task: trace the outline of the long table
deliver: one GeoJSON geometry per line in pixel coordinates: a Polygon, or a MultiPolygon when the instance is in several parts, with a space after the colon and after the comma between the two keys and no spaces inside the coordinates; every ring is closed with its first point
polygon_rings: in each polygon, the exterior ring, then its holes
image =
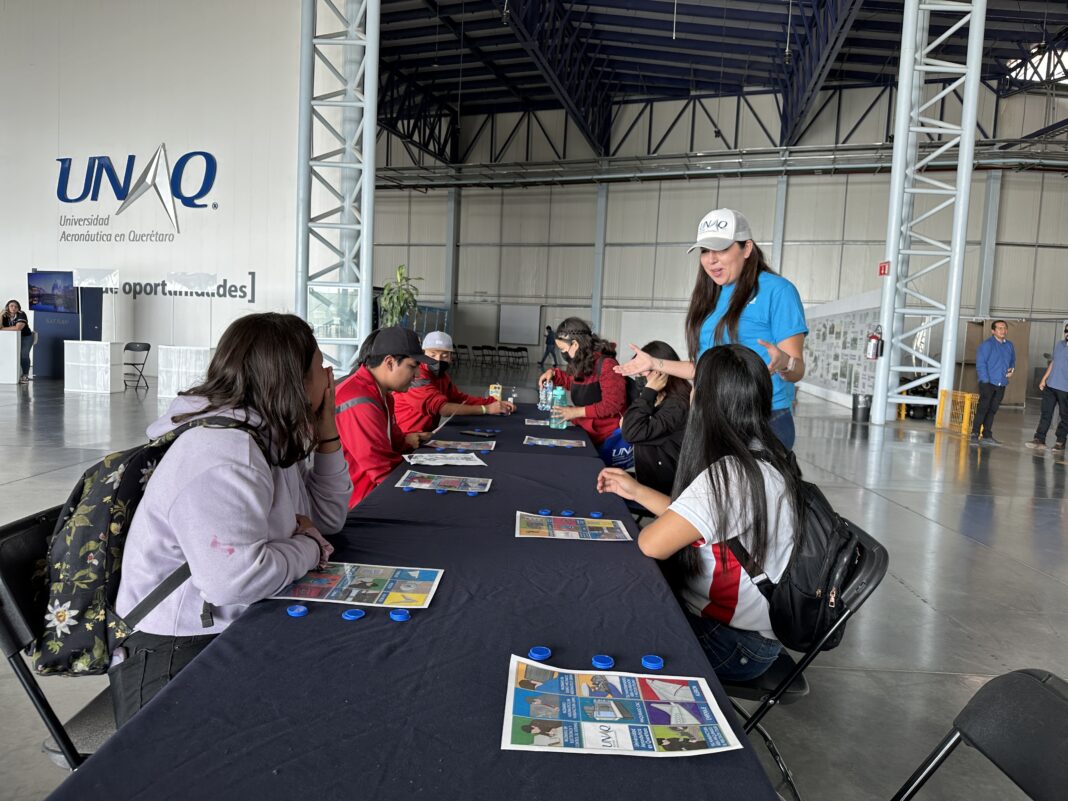
{"type": "Polygon", "coordinates": [[[522,446],[523,435],[548,436],[552,429],[525,427],[523,417],[544,416],[525,406],[513,417],[453,419],[438,436],[464,439],[462,428],[501,428],[485,468],[434,467],[425,472],[491,476],[491,492],[474,498],[461,493],[403,492],[393,486],[407,465],[402,465],[352,512],[343,532],[335,537],[335,560],[445,569],[432,605],[401,624],[376,607],[360,621],[342,621],[338,604],[313,604],[306,618],[289,618],[284,600],[255,604],[50,796],[57,801],[145,797],[159,799],[446,799],[743,799],[775,801],[776,796],[655,561],[643,557],[634,543],[515,539],[515,511],[571,508],[580,516],[592,510],[625,522],[633,537],[638,534],[620,498],[595,492],[595,478],[602,465],[581,428],[552,433],[585,441],[585,446],[566,450],[522,446]],[[652,652],[665,658],[665,674],[705,676],[745,748],[720,754],[668,759],[504,751],[500,746],[510,653],[525,655],[534,644],[553,648],[552,666],[587,669],[595,652],[614,655],[617,670],[642,672],[641,655],[652,652]]]}

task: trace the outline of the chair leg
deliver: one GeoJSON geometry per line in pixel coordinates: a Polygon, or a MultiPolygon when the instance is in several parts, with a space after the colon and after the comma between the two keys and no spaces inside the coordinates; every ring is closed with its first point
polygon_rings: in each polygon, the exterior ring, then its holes
{"type": "Polygon", "coordinates": [[[32,702],[63,755],[71,770],[76,770],[87,758],[78,752],[65,729],[47,700],[19,653],[15,653],[8,658],[9,663],[32,702]]]}
{"type": "Polygon", "coordinates": [[[907,801],[913,797],[962,740],[962,736],[960,731],[953,729],[933,751],[893,797],[892,801],[907,801]]]}
{"type": "Polygon", "coordinates": [[[783,783],[789,788],[791,793],[796,801],[802,801],[801,797],[795,783],[792,773],[786,764],[773,739],[767,731],[761,724],[757,724],[753,729],[761,736],[764,741],[768,751],[779,769],[783,779],[783,783]]]}

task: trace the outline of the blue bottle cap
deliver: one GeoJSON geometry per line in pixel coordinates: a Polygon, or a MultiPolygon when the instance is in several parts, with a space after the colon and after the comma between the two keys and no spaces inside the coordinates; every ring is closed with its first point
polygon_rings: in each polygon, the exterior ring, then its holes
{"type": "Polygon", "coordinates": [[[406,609],[394,609],[390,611],[389,615],[392,620],[399,622],[407,621],[411,618],[410,612],[406,609]]]}
{"type": "Polygon", "coordinates": [[[548,447],[556,447],[555,443],[547,443],[548,447]]]}
{"type": "Polygon", "coordinates": [[[309,614],[309,609],[303,605],[292,605],[287,608],[287,614],[292,617],[302,617],[309,614]]]}
{"type": "Polygon", "coordinates": [[[406,486],[401,489],[405,492],[413,492],[415,488],[411,486],[406,486]]]}
{"type": "Polygon", "coordinates": [[[490,453],[490,451],[488,450],[481,450],[478,452],[482,455],[486,455],[490,453]]]}
{"type": "Polygon", "coordinates": [[[476,491],[469,491],[466,493],[468,497],[475,497],[481,494],[476,491]]]}
{"type": "Polygon", "coordinates": [[[535,646],[530,648],[528,655],[529,658],[536,661],[543,661],[551,657],[552,653],[548,647],[542,646],[535,646]]]}
{"type": "Polygon", "coordinates": [[[522,443],[526,446],[532,446],[535,444],[532,442],[528,442],[530,441],[522,443]]]}
{"type": "Polygon", "coordinates": [[[589,514],[591,518],[598,519],[603,518],[603,512],[597,511],[591,511],[589,514]]]}
{"type": "Polygon", "coordinates": [[[503,430],[498,428],[499,429],[493,429],[493,433],[502,433],[503,430]]]}
{"type": "Polygon", "coordinates": [[[574,447],[573,445],[569,444],[565,444],[563,447],[567,449],[570,449],[574,447]]]}
{"type": "Polygon", "coordinates": [[[435,450],[437,452],[444,452],[445,449],[441,447],[436,447],[435,450]]]}
{"type": "Polygon", "coordinates": [[[457,452],[460,453],[466,453],[468,449],[464,448],[457,448],[457,452]]]}
{"type": "Polygon", "coordinates": [[[563,509],[560,513],[562,516],[569,517],[574,515],[574,511],[570,509],[563,509]]]}
{"type": "Polygon", "coordinates": [[[650,654],[642,656],[641,663],[644,668],[651,670],[661,670],[664,666],[664,661],[660,656],[653,654],[650,654]]]}
{"type": "Polygon", "coordinates": [[[593,667],[604,670],[611,669],[614,665],[614,660],[611,656],[603,654],[593,655],[592,662],[593,667]]]}
{"type": "Polygon", "coordinates": [[[361,619],[365,616],[366,612],[362,609],[347,609],[340,614],[342,618],[349,621],[361,619]]]}
{"type": "Polygon", "coordinates": [[[438,488],[435,490],[436,494],[442,495],[446,494],[447,490],[443,488],[438,488]]]}
{"type": "Polygon", "coordinates": [[[549,516],[552,514],[552,510],[548,508],[543,508],[538,510],[538,514],[542,516],[549,516]]]}

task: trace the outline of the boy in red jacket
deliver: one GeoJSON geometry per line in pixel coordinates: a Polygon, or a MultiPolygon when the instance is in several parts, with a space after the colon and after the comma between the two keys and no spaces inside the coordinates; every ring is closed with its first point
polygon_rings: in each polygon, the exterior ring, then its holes
{"type": "Polygon", "coordinates": [[[515,411],[515,406],[507,401],[498,401],[491,397],[477,397],[466,394],[459,390],[447,374],[454,354],[454,348],[451,336],[445,332],[435,331],[427,334],[422,342],[423,352],[430,361],[419,364],[419,374],[406,392],[399,392],[394,396],[396,419],[403,433],[430,431],[438,427],[441,416],[464,415],[508,414],[515,411]]]}
{"type": "Polygon", "coordinates": [[[393,392],[402,392],[410,386],[420,365],[433,361],[423,354],[415,331],[398,326],[373,331],[362,345],[359,357],[360,368],[337,386],[335,420],[354,489],[349,506],[350,510],[367,496],[402,460],[402,453],[413,450],[430,437],[429,433],[407,433],[402,431],[395,418],[393,392]]]}

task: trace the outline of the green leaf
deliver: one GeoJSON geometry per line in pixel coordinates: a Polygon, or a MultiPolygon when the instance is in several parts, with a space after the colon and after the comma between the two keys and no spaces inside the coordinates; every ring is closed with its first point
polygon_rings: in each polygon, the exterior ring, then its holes
{"type": "Polygon", "coordinates": [[[58,654],[62,647],[62,645],[60,641],[53,639],[51,639],[46,642],[46,646],[52,654],[58,654]]]}

